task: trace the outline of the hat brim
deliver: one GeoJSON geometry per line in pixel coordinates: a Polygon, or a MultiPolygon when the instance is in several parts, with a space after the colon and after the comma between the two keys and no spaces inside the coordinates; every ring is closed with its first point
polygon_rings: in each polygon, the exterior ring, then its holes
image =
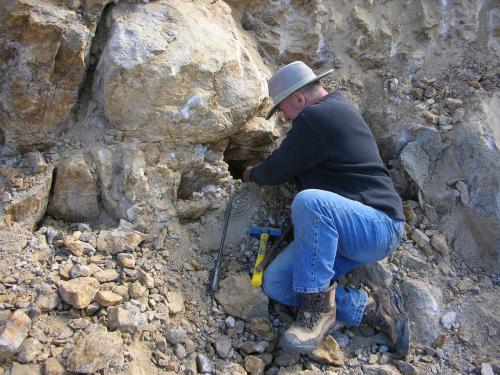
{"type": "Polygon", "coordinates": [[[299,90],[304,87],[311,83],[319,80],[327,75],[332,73],[335,69],[331,69],[327,71],[322,73],[311,79],[304,82],[301,82],[299,86],[295,87],[292,87],[287,91],[282,94],[281,95],[281,99],[275,103],[273,103],[272,107],[269,109],[265,116],[266,120],[269,120],[270,118],[275,112],[278,108],[279,104],[289,96],[298,90],[299,90]]]}

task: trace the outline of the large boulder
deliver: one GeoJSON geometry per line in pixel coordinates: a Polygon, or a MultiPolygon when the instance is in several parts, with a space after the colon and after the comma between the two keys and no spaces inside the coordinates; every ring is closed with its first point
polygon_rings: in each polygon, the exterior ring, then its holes
{"type": "Polygon", "coordinates": [[[0,85],[2,92],[0,96],[0,139],[7,148],[23,150],[46,146],[55,142],[59,133],[67,126],[70,113],[77,100],[79,89],[87,67],[87,59],[95,26],[76,9],[69,9],[50,1],[9,0],[0,2],[0,24],[2,28],[0,39],[0,85]]]}
{"type": "Polygon", "coordinates": [[[99,214],[98,196],[96,184],[92,175],[89,167],[82,154],[76,154],[64,159],[56,170],[56,176],[52,198],[48,207],[48,214],[56,218],[76,222],[87,222],[96,219],[99,214]]]}
{"type": "Polygon", "coordinates": [[[115,128],[123,131],[125,135],[141,141],[162,141],[166,139],[172,142],[206,143],[219,141],[243,126],[247,119],[253,115],[267,95],[265,77],[256,52],[239,31],[231,14],[231,9],[223,2],[212,4],[197,3],[176,0],[154,2],[139,5],[119,4],[112,9],[109,21],[109,38],[98,64],[94,81],[94,96],[103,106],[107,118],[115,128]]]}

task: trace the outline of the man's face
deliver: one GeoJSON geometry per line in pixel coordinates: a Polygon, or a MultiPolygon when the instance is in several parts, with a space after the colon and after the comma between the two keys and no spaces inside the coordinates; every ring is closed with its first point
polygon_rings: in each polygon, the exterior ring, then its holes
{"type": "Polygon", "coordinates": [[[295,92],[289,96],[285,99],[279,104],[278,109],[281,113],[282,118],[284,122],[292,121],[304,110],[307,105],[306,97],[300,92],[295,92]]]}

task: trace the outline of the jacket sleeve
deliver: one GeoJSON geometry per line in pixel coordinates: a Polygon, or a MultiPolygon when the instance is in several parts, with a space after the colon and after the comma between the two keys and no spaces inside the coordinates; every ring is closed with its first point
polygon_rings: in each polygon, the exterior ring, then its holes
{"type": "Polygon", "coordinates": [[[325,148],[321,140],[306,121],[303,117],[299,117],[295,122],[280,146],[276,149],[263,161],[252,169],[250,175],[250,180],[260,185],[278,185],[289,181],[294,177],[306,171],[321,162],[324,158],[325,152],[325,148]]]}

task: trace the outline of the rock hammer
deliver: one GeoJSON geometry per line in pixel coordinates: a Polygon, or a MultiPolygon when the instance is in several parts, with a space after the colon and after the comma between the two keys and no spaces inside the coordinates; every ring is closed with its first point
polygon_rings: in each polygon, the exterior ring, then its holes
{"type": "Polygon", "coordinates": [[[263,269],[258,267],[265,257],[267,245],[270,238],[279,238],[282,233],[280,229],[274,228],[261,228],[254,226],[252,226],[249,232],[249,235],[256,238],[260,238],[259,246],[257,256],[251,281],[251,285],[259,288],[262,284],[263,278],[263,269]]]}

